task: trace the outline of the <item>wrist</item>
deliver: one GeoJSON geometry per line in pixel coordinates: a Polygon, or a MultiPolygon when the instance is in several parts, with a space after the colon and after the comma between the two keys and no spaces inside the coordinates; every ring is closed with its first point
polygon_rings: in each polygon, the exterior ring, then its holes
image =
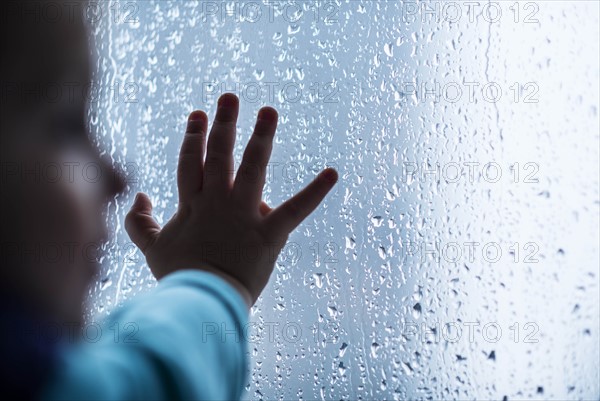
{"type": "Polygon", "coordinates": [[[231,275],[223,271],[210,266],[205,265],[200,269],[214,274],[218,276],[227,282],[236,289],[244,301],[248,310],[252,307],[253,303],[253,298],[249,291],[238,279],[231,275]]]}

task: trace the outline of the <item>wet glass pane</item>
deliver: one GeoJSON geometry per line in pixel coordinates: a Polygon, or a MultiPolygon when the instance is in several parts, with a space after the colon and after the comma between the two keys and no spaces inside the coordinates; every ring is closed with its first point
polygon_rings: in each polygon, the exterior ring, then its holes
{"type": "MultiPolygon", "coordinates": [[[[270,104],[279,110],[280,123],[263,198],[275,206],[306,185],[324,166],[335,166],[341,180],[320,208],[291,235],[267,288],[254,308],[246,335],[252,359],[246,399],[597,399],[599,392],[599,121],[599,4],[587,1],[446,2],[304,1],[124,1],[91,3],[87,11],[97,49],[96,78],[90,106],[93,129],[115,162],[126,171],[132,196],[139,190],[151,195],[157,219],[164,224],[175,211],[177,200],[175,168],[188,112],[203,108],[212,120],[219,94],[234,91],[242,100],[235,157],[240,161],[259,107],[270,104]]],[[[102,316],[124,301],[156,284],[122,226],[132,197],[116,199],[110,223],[117,234],[104,259],[101,280],[91,292],[88,319],[102,316]]]]}

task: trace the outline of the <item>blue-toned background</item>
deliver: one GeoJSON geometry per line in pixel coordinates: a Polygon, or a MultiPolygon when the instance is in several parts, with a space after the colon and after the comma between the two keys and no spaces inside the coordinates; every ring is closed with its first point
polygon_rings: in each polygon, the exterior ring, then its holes
{"type": "Polygon", "coordinates": [[[166,223],[177,207],[175,167],[188,113],[199,108],[214,116],[217,97],[226,90],[240,95],[241,107],[236,155],[238,163],[260,106],[271,105],[279,110],[280,122],[264,197],[275,206],[299,190],[328,164],[337,167],[341,180],[324,204],[291,236],[267,288],[253,310],[247,338],[252,359],[246,399],[599,399],[599,336],[599,4],[591,1],[480,2],[270,1],[123,1],[92,3],[86,11],[97,50],[95,88],[90,104],[92,127],[115,162],[127,171],[132,194],[115,199],[109,220],[117,235],[108,247],[99,284],[91,290],[88,320],[98,319],[123,301],[156,284],[140,255],[130,242],[121,224],[136,190],[150,194],[160,223],[166,223]]]}

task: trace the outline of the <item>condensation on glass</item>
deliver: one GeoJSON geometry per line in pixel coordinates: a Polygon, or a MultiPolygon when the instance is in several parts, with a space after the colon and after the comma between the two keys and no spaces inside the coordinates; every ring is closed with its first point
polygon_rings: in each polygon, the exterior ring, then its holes
{"type": "Polygon", "coordinates": [[[239,161],[259,107],[270,104],[279,110],[280,122],[264,197],[273,206],[295,193],[326,165],[340,170],[341,181],[322,206],[291,236],[269,284],[251,314],[251,324],[245,331],[252,363],[245,399],[588,399],[598,398],[599,322],[599,127],[598,2],[486,2],[258,1],[236,2],[125,1],[101,3],[88,13],[92,38],[98,46],[94,94],[89,105],[92,126],[104,148],[126,173],[132,192],[113,201],[110,223],[117,235],[108,245],[99,282],[91,291],[87,319],[99,318],[134,295],[156,285],[139,254],[123,230],[123,218],[137,189],[152,196],[156,216],[162,224],[173,214],[177,200],[175,169],[187,113],[200,107],[213,117],[218,94],[228,91],[240,95],[241,109],[236,157],[239,161]]]}

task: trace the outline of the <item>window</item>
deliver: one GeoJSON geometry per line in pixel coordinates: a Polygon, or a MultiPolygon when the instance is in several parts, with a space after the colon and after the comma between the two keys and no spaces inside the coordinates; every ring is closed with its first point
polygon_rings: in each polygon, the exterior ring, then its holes
{"type": "MultiPolygon", "coordinates": [[[[291,236],[267,288],[254,309],[247,332],[252,361],[246,399],[593,399],[598,398],[599,352],[599,86],[598,3],[585,1],[446,2],[324,1],[130,1],[90,3],[87,10],[97,47],[97,87],[90,99],[91,124],[116,164],[125,169],[131,189],[146,191],[153,199],[156,217],[164,223],[175,210],[177,198],[175,168],[187,114],[197,107],[207,111],[212,121],[218,96],[225,91],[240,95],[241,109],[236,156],[239,161],[259,107],[270,104],[280,111],[280,122],[264,197],[275,206],[297,191],[327,164],[339,168],[340,182],[323,205],[291,236]]],[[[109,218],[118,235],[109,245],[101,280],[91,292],[88,319],[105,314],[118,303],[156,284],[124,231],[123,218],[133,200],[123,196],[114,203],[116,213],[109,218]]]]}

